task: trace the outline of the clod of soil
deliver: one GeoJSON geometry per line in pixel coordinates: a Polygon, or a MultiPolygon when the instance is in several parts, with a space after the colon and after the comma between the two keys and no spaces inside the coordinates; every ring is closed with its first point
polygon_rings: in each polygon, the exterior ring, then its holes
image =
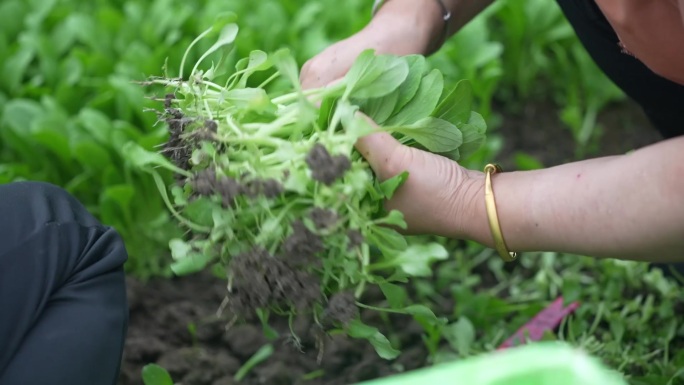
{"type": "Polygon", "coordinates": [[[364,238],[360,231],[353,229],[347,231],[347,235],[349,242],[349,249],[353,249],[362,244],[364,240],[364,238]]]}
{"type": "Polygon", "coordinates": [[[335,322],[345,325],[354,319],[359,316],[359,310],[356,304],[356,300],[352,292],[343,292],[335,294],[331,297],[327,305],[327,307],[324,313],[324,320],[335,322]]]}
{"type": "Polygon", "coordinates": [[[207,169],[201,170],[195,174],[193,178],[190,179],[190,185],[196,195],[201,196],[208,196],[212,195],[216,192],[217,184],[216,172],[212,167],[207,169]]]}
{"type": "Polygon", "coordinates": [[[327,185],[332,185],[336,180],[344,175],[351,167],[351,163],[348,157],[341,155],[332,156],[322,144],[316,143],[307,155],[306,162],[312,173],[312,178],[327,185]]]}
{"type": "Polygon", "coordinates": [[[283,193],[284,188],[276,179],[263,179],[243,177],[240,181],[234,178],[223,175],[218,178],[214,168],[210,167],[199,171],[189,180],[190,185],[194,193],[194,196],[201,196],[206,197],[214,195],[220,195],[225,208],[234,207],[236,199],[240,196],[245,196],[251,198],[262,196],[269,198],[274,198],[283,193]]]}
{"type": "Polygon", "coordinates": [[[185,170],[190,169],[190,161],[192,154],[192,149],[187,144],[183,142],[181,135],[182,135],[186,126],[194,120],[183,117],[179,111],[175,111],[173,117],[166,120],[169,128],[169,139],[162,149],[161,153],[167,157],[177,166],[185,170]]]}
{"type": "Polygon", "coordinates": [[[216,121],[212,120],[206,120],[204,126],[207,130],[213,133],[217,133],[218,128],[218,124],[216,121]]]}
{"type": "Polygon", "coordinates": [[[230,350],[238,357],[244,360],[247,360],[257,352],[259,348],[268,342],[265,336],[262,328],[249,324],[238,324],[227,330],[223,336],[223,341],[230,350]]]}
{"type": "Polygon", "coordinates": [[[175,100],[175,96],[173,93],[169,93],[165,95],[164,106],[167,111],[171,109],[174,98],[175,100]]]}
{"type": "Polygon", "coordinates": [[[337,214],[333,211],[328,209],[324,209],[319,207],[315,207],[315,208],[311,210],[310,217],[314,224],[318,229],[326,229],[334,226],[338,219],[337,214]]]}
{"type": "Polygon", "coordinates": [[[274,179],[269,178],[264,180],[256,179],[251,179],[244,182],[241,187],[241,193],[248,197],[253,198],[260,196],[263,196],[267,198],[274,198],[280,195],[284,192],[284,188],[281,183],[274,179]]]}
{"type": "Polygon", "coordinates": [[[263,249],[256,249],[237,255],[230,261],[230,269],[232,277],[232,285],[229,297],[229,305],[236,315],[247,317],[254,313],[256,309],[277,306],[286,309],[293,305],[298,309],[308,309],[320,296],[320,288],[317,278],[307,273],[294,269],[281,259],[275,258],[263,249]]]}
{"type": "Polygon", "coordinates": [[[293,232],[282,244],[279,257],[286,261],[293,266],[301,266],[313,263],[316,254],[324,250],[324,245],[322,239],[308,229],[302,221],[298,220],[293,222],[292,226],[293,232]]]}

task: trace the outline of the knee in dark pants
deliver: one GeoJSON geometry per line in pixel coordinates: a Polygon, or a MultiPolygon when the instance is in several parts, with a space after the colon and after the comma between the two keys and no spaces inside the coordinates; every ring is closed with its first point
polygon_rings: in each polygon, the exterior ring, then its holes
{"type": "Polygon", "coordinates": [[[71,194],[62,188],[49,183],[39,182],[18,182],[0,186],[0,255],[12,250],[12,254],[30,253],[34,257],[45,253],[36,254],[37,250],[24,243],[33,242],[40,238],[40,234],[54,234],[55,239],[48,245],[53,263],[64,264],[78,270],[88,271],[87,266],[98,266],[91,274],[101,273],[103,269],[122,269],[128,258],[123,240],[116,230],[102,224],[71,194]]]}
{"type": "Polygon", "coordinates": [[[49,383],[92,384],[115,384],[128,322],[128,311],[124,270],[127,254],[123,241],[116,231],[96,220],[76,198],[62,188],[44,182],[18,182],[0,186],[0,307],[3,311],[0,322],[0,384],[24,384],[29,385],[49,383]]]}

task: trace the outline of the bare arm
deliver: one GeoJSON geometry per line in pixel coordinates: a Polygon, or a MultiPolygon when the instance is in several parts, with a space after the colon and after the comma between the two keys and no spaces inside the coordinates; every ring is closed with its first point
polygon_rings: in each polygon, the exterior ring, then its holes
{"type": "MultiPolygon", "coordinates": [[[[559,251],[601,257],[665,262],[684,261],[684,136],[649,146],[627,155],[576,162],[542,170],[494,174],[492,181],[500,221],[504,237],[511,251],[559,251]]],[[[464,201],[457,204],[468,205],[470,225],[466,227],[469,238],[490,246],[492,242],[485,211],[484,196],[484,176],[477,173],[464,201]]]]}
{"type": "MultiPolygon", "coordinates": [[[[369,23],[359,32],[329,47],[303,65],[301,76],[302,85],[306,88],[322,86],[333,82],[344,76],[360,53],[367,49],[372,49],[381,54],[407,55],[414,54],[428,55],[438,49],[444,29],[443,12],[437,0],[386,0],[369,23]]],[[[442,0],[451,12],[451,20],[449,24],[449,35],[453,35],[480,12],[493,2],[493,0],[442,0]]]]}

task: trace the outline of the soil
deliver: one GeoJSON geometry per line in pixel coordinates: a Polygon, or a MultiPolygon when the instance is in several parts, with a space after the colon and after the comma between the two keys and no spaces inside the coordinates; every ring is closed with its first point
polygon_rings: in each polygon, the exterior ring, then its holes
{"type": "MultiPolygon", "coordinates": [[[[503,150],[496,161],[501,163],[505,170],[516,170],[515,153],[522,153],[534,157],[546,167],[550,167],[577,160],[575,140],[570,130],[559,118],[559,109],[547,102],[527,104],[519,114],[503,114],[501,127],[495,129],[504,139],[503,150]]],[[[638,105],[630,101],[610,105],[597,116],[597,125],[600,129],[597,142],[590,145],[583,158],[618,155],[655,143],[663,139],[649,121],[638,105]]]]}
{"type": "MultiPolygon", "coordinates": [[[[316,338],[310,323],[303,318],[295,321],[293,328],[300,341],[294,343],[287,324],[273,325],[282,337],[269,341],[259,322],[231,324],[232,314],[227,311],[217,317],[217,313],[226,291],[226,282],[206,273],[169,280],[154,280],[144,284],[132,278],[128,280],[130,322],[119,385],[142,385],[141,370],[147,363],[157,363],[169,371],[175,382],[185,385],[221,385],[238,384],[232,379],[236,372],[265,344],[272,343],[275,352],[265,361],[251,370],[240,384],[301,385],[345,385],[395,374],[401,369],[411,370],[425,365],[427,353],[420,342],[420,327],[406,316],[390,317],[394,329],[400,331],[397,335],[399,343],[407,350],[397,361],[390,363],[380,358],[370,345],[364,340],[349,339],[339,335],[316,338]],[[302,379],[307,373],[311,375],[309,380],[302,379]]],[[[349,313],[347,295],[331,300],[330,316],[342,320],[356,316],[349,313]]],[[[361,312],[364,322],[377,325],[382,321],[373,312],[361,312]]],[[[371,292],[363,301],[371,301],[379,295],[371,292]]]]}
{"type": "Polygon", "coordinates": [[[324,146],[317,143],[310,151],[306,158],[306,162],[312,172],[312,178],[327,185],[331,185],[347,171],[351,168],[351,161],[345,155],[338,155],[332,156],[324,146]]]}
{"type": "MultiPolygon", "coordinates": [[[[157,363],[170,371],[175,382],[185,385],[227,385],[236,384],[232,376],[266,343],[273,344],[274,354],[251,370],[240,384],[294,385],[350,384],[424,367],[428,355],[421,341],[421,328],[408,317],[389,316],[389,325],[403,352],[396,362],[382,360],[365,340],[348,339],[341,336],[320,336],[304,318],[295,320],[292,328],[300,340],[292,338],[288,324],[273,325],[281,337],[269,341],[258,320],[232,324],[233,314],[230,308],[217,315],[226,294],[226,281],[205,273],[171,280],[154,280],[144,284],[129,277],[130,322],[119,385],[142,385],[141,370],[147,363],[157,363]]],[[[546,166],[552,166],[576,159],[574,141],[569,130],[559,121],[556,108],[543,104],[531,104],[519,114],[506,114],[498,131],[504,136],[505,147],[497,160],[507,169],[516,169],[515,153],[523,152],[536,158],[546,166]]],[[[620,154],[658,141],[660,137],[633,103],[622,103],[608,108],[598,118],[604,129],[596,151],[587,156],[620,154]]],[[[274,275],[263,272],[258,276],[253,273],[244,275],[237,285],[263,285],[264,292],[280,300],[284,297],[307,300],[306,279],[292,272],[292,286],[278,288],[289,292],[277,292],[268,279],[274,275]]],[[[322,181],[335,180],[345,169],[344,162],[319,149],[311,154],[313,168],[327,160],[327,166],[318,169],[322,181]]],[[[349,298],[343,295],[330,301],[328,309],[331,317],[343,321],[355,316],[348,305],[349,298]]],[[[384,322],[376,313],[361,311],[363,321],[371,325],[379,325],[384,322]]],[[[200,192],[213,190],[213,178],[207,178],[197,186],[200,192]]],[[[286,252],[304,258],[311,250],[292,246],[286,252]]],[[[362,301],[372,304],[382,299],[381,293],[371,292],[362,301]]],[[[293,240],[308,239],[309,234],[300,228],[292,234],[293,240]]],[[[316,212],[313,219],[324,222],[329,220],[323,212],[316,212]]],[[[258,303],[269,298],[250,298],[258,303]]],[[[316,242],[307,245],[316,250],[316,242]]],[[[251,264],[249,257],[245,262],[245,267],[251,264]]],[[[443,311],[450,311],[448,304],[443,311]]]]}

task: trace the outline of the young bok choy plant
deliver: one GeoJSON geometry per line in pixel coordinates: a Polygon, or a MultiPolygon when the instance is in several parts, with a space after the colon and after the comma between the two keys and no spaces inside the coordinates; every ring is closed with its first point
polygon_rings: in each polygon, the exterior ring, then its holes
{"type": "Polygon", "coordinates": [[[415,55],[400,57],[363,51],[343,80],[326,87],[302,90],[297,63],[287,49],[268,54],[257,49],[239,62],[221,85],[217,81],[220,64],[203,71],[199,67],[204,58],[233,44],[239,30],[235,23],[208,29],[202,37],[218,33],[218,40],[197,62],[186,80],[182,63],[179,78],[155,77],[147,83],[165,86],[164,106],[157,112],[169,130],[170,138],[158,154],[134,145],[127,146],[128,158],[152,174],[170,210],[187,231],[187,237],[170,242],[175,274],[189,274],[213,265],[226,274],[228,291],[224,304],[237,318],[270,315],[289,317],[306,314],[323,330],[339,327],[353,337],[368,339],[383,357],[392,358],[398,353],[378,329],[364,324],[358,318],[361,295],[369,285],[381,285],[392,307],[385,310],[418,316],[437,324],[441,322],[425,305],[408,305],[386,288],[415,276],[430,276],[430,262],[449,257],[441,243],[413,242],[396,230],[406,226],[401,212],[383,210],[383,200],[390,197],[410,175],[404,173],[386,181],[378,182],[366,161],[353,147],[359,138],[379,130],[391,133],[401,142],[457,160],[475,151],[485,138],[486,122],[472,109],[470,83],[464,80],[446,93],[442,72],[430,69],[424,56],[415,55]],[[156,169],[161,166],[174,172],[177,182],[168,187],[156,169]],[[270,75],[264,83],[252,85],[249,78],[260,71],[270,75]],[[276,80],[285,81],[278,91],[269,90],[268,85],[276,80]],[[378,126],[372,125],[356,112],[367,114],[378,126]]]}

